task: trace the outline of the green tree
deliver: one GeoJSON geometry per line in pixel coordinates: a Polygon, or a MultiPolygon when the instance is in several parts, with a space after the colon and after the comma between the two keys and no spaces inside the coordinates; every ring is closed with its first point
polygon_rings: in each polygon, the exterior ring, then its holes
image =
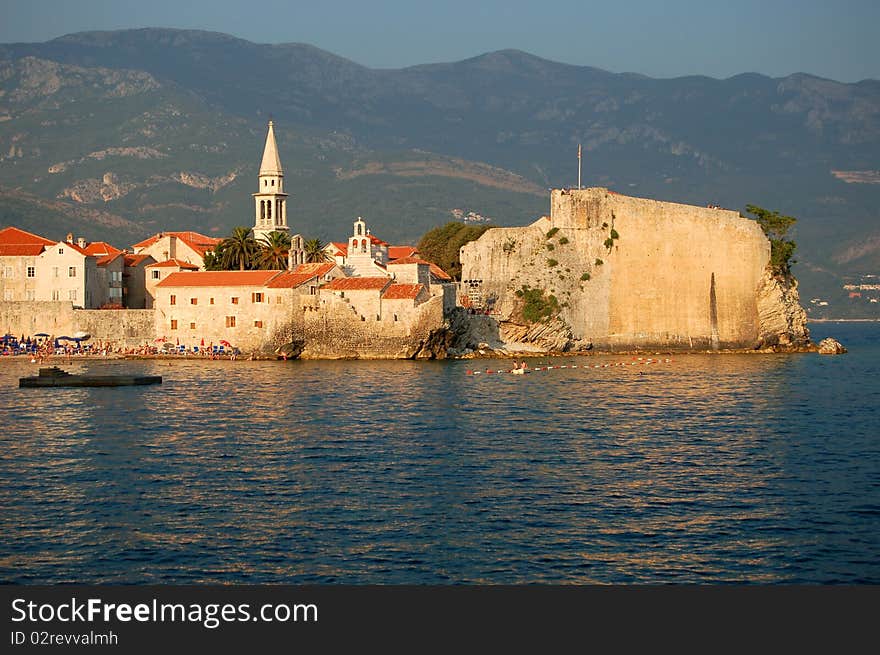
{"type": "Polygon", "coordinates": [[[492,226],[473,226],[453,221],[433,229],[423,235],[417,246],[421,257],[426,260],[435,263],[456,279],[461,279],[461,266],[459,255],[461,247],[467,243],[477,239],[492,226]]]}
{"type": "Polygon", "coordinates": [[[792,259],[796,246],[795,242],[786,238],[789,229],[795,224],[797,219],[793,217],[782,215],[777,211],[772,211],[750,204],[746,206],[746,211],[754,216],[756,220],[771,243],[771,251],[770,264],[773,271],[778,274],[789,274],[791,264],[796,262],[792,259]]]}
{"type": "Polygon", "coordinates": [[[249,227],[235,227],[231,236],[223,240],[219,246],[222,251],[221,260],[223,270],[232,270],[236,268],[241,271],[253,269],[259,247],[251,232],[249,227]]]}
{"type": "Polygon", "coordinates": [[[290,251],[291,239],[290,235],[284,232],[274,231],[265,236],[258,244],[259,248],[257,254],[255,263],[257,268],[273,270],[281,270],[287,268],[289,249],[290,251]]]}
{"type": "Polygon", "coordinates": [[[308,263],[319,263],[331,260],[329,254],[323,249],[327,246],[318,237],[304,242],[303,247],[305,255],[305,261],[308,263]]]}
{"type": "Polygon", "coordinates": [[[204,266],[207,271],[215,271],[224,270],[222,264],[222,250],[219,243],[215,250],[207,251],[204,256],[204,266]]]}

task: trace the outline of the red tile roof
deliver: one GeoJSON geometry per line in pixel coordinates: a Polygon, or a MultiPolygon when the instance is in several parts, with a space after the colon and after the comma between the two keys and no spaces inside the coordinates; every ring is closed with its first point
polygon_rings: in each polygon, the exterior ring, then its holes
{"type": "Polygon", "coordinates": [[[373,245],[383,246],[388,246],[388,243],[378,238],[371,234],[367,235],[373,245]]]}
{"type": "Polygon", "coordinates": [[[394,260],[407,257],[418,256],[418,249],[414,246],[388,246],[388,256],[389,260],[394,260]]]}
{"type": "Polygon", "coordinates": [[[330,242],[327,246],[331,245],[341,252],[342,255],[347,256],[347,243],[335,242],[330,242]]]}
{"type": "Polygon", "coordinates": [[[282,272],[277,270],[261,270],[259,271],[199,271],[189,272],[181,271],[172,273],[164,280],[157,284],[157,287],[225,287],[241,286],[254,287],[266,286],[268,282],[282,272]]]}
{"type": "Polygon", "coordinates": [[[295,288],[312,280],[323,276],[335,268],[336,264],[332,263],[305,263],[300,265],[292,271],[286,271],[271,280],[266,286],[269,288],[295,288]]]}
{"type": "Polygon", "coordinates": [[[419,284],[392,284],[387,288],[382,297],[387,300],[400,299],[415,299],[423,289],[425,285],[419,284]]]}
{"type": "Polygon", "coordinates": [[[123,251],[106,242],[100,241],[88,243],[84,250],[91,256],[113,255],[124,252],[123,251]]]}
{"type": "Polygon", "coordinates": [[[38,244],[6,244],[0,243],[0,256],[36,256],[42,253],[45,246],[38,244]]]}
{"type": "Polygon", "coordinates": [[[382,290],[391,283],[390,278],[384,277],[347,277],[345,278],[338,278],[321,288],[333,291],[368,290],[382,290]]]}
{"type": "Polygon", "coordinates": [[[121,251],[114,254],[110,254],[103,256],[99,257],[96,262],[97,266],[105,266],[113,261],[124,254],[121,251]]]}
{"type": "Polygon", "coordinates": [[[419,258],[420,257],[405,257],[389,262],[389,265],[416,264],[424,264],[429,265],[431,274],[440,279],[447,280],[452,280],[451,276],[444,271],[438,265],[419,258]]]}
{"type": "Polygon", "coordinates": [[[125,267],[135,267],[139,265],[145,260],[153,257],[148,254],[137,255],[127,254],[125,256],[125,267]]]}
{"type": "Polygon", "coordinates": [[[133,248],[140,249],[151,246],[165,236],[174,236],[178,238],[195,251],[202,255],[206,252],[215,248],[223,239],[211,237],[192,231],[184,231],[182,232],[163,232],[152,236],[145,240],[133,245],[133,248]]]}
{"type": "Polygon", "coordinates": [[[303,274],[310,273],[316,275],[324,275],[330,272],[336,266],[335,262],[315,262],[311,263],[305,263],[301,264],[295,268],[293,272],[303,274]]]}
{"type": "Polygon", "coordinates": [[[195,271],[199,269],[199,266],[179,259],[171,259],[148,265],[147,267],[153,268],[158,267],[172,267],[195,271]]]}
{"type": "Polygon", "coordinates": [[[0,229],[0,245],[52,245],[56,242],[12,226],[0,229]]]}

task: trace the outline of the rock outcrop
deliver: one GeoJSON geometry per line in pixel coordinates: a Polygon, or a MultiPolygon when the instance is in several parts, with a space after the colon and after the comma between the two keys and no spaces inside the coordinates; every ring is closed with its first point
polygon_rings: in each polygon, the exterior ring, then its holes
{"type": "Polygon", "coordinates": [[[847,352],[847,349],[835,339],[829,337],[822,340],[818,345],[818,354],[842,354],[847,352]]]}
{"type": "Polygon", "coordinates": [[[797,280],[790,275],[773,274],[768,268],[764,273],[757,290],[757,301],[759,324],[758,342],[756,348],[796,349],[810,346],[810,334],[808,329],[806,312],[800,305],[797,280]]]}

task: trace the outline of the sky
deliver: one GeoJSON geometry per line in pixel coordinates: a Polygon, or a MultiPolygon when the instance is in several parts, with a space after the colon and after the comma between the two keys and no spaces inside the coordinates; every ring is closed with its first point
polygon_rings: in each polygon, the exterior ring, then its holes
{"type": "Polygon", "coordinates": [[[225,33],[258,43],[307,43],[373,68],[398,68],[417,64],[456,61],[495,50],[513,48],[559,62],[596,67],[615,72],[634,72],[660,78],[696,75],[724,78],[748,71],[776,77],[803,72],[844,82],[880,78],[880,0],[602,0],[504,0],[356,0],[260,0],[249,2],[225,0],[0,0],[0,43],[39,42],[80,31],[159,27],[208,30],[225,33]]]}

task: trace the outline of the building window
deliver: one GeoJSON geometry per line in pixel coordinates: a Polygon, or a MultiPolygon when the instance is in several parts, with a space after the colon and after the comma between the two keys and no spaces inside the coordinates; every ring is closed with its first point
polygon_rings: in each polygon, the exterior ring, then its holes
{"type": "MultiPolygon", "coordinates": [[[[317,287],[315,286],[311,286],[309,287],[310,295],[316,295],[317,293],[317,287]]],[[[343,296],[344,298],[344,293],[343,296]]]]}
{"type": "Polygon", "coordinates": [[[75,278],[76,276],[76,267],[74,266],[70,266],[68,272],[69,279],[70,278],[75,278]]]}
{"type": "Polygon", "coordinates": [[[194,297],[195,298],[191,298],[190,301],[191,305],[197,305],[198,303],[198,298],[194,297]]]}
{"type": "Polygon", "coordinates": [[[119,299],[122,297],[123,293],[122,294],[123,289],[119,287],[113,287],[109,289],[109,297],[119,299]]]}
{"type": "Polygon", "coordinates": [[[255,303],[262,303],[263,301],[263,293],[259,292],[254,292],[252,295],[252,302],[255,303]]]}
{"type": "Polygon", "coordinates": [[[238,304],[239,300],[239,298],[237,297],[232,297],[231,300],[231,304],[238,304]]]}
{"type": "Polygon", "coordinates": [[[235,326],[235,321],[236,317],[234,316],[226,316],[226,327],[229,328],[234,328],[235,326]]]}
{"type": "Polygon", "coordinates": [[[393,315],[393,319],[395,322],[398,321],[398,316],[399,315],[395,314],[393,315]]]}
{"type": "Polygon", "coordinates": [[[190,324],[190,328],[191,330],[195,330],[196,328],[196,324],[195,322],[191,322],[190,324]]]}
{"type": "Polygon", "coordinates": [[[58,278],[59,276],[59,267],[56,266],[52,268],[53,272],[53,276],[54,278],[58,278]]]}
{"type": "Polygon", "coordinates": [[[178,322],[177,319],[172,319],[170,322],[170,329],[173,330],[177,330],[178,326],[178,322]]]}
{"type": "Polygon", "coordinates": [[[151,273],[151,279],[155,280],[160,278],[160,271],[158,270],[152,270],[151,273]]]}
{"type": "Polygon", "coordinates": [[[176,295],[172,295],[174,294],[170,295],[170,305],[176,305],[176,295]]]}
{"type": "Polygon", "coordinates": [[[281,296],[276,296],[276,304],[281,304],[282,300],[281,296]]]}
{"type": "Polygon", "coordinates": [[[34,301],[35,299],[35,291],[33,290],[26,290],[26,300],[30,301],[34,301]]]}
{"type": "Polygon", "coordinates": [[[64,253],[64,249],[62,248],[58,248],[58,253],[59,255],[63,255],[64,253]]]}
{"type": "Polygon", "coordinates": [[[77,299],[77,290],[73,289],[69,290],[69,300],[72,301],[76,301],[77,299]]]}
{"type": "Polygon", "coordinates": [[[12,278],[13,276],[13,267],[11,266],[6,266],[4,269],[4,277],[8,278],[12,278]]]}
{"type": "Polygon", "coordinates": [[[254,323],[254,327],[258,328],[262,328],[263,326],[263,321],[261,320],[255,320],[254,323]]]}
{"type": "Polygon", "coordinates": [[[26,276],[29,278],[34,278],[35,276],[35,267],[31,266],[28,266],[27,269],[26,276]]]}
{"type": "Polygon", "coordinates": [[[52,293],[52,300],[55,301],[59,301],[60,299],[60,290],[53,290],[52,293]]]}
{"type": "Polygon", "coordinates": [[[273,178],[271,181],[271,186],[275,187],[275,181],[273,178]]]}

